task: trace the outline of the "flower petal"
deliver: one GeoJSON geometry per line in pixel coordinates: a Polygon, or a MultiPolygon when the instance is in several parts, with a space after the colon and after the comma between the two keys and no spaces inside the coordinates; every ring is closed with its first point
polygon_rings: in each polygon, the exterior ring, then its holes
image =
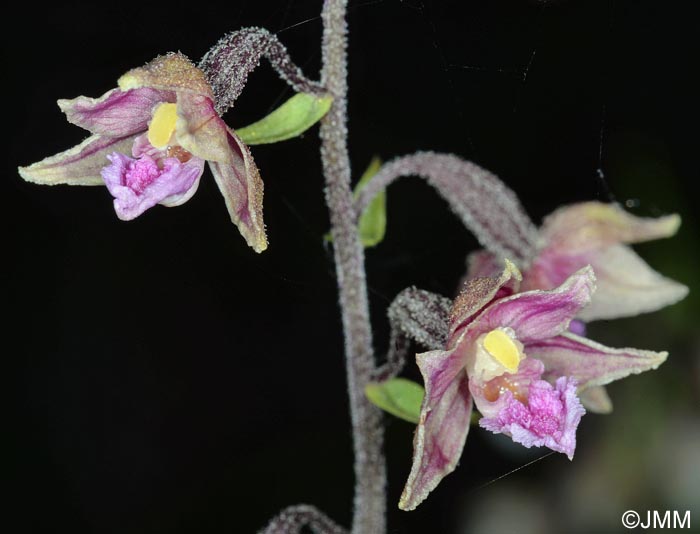
{"type": "Polygon", "coordinates": [[[417,362],[424,378],[426,391],[421,410],[420,421],[414,434],[414,451],[412,468],[400,499],[399,508],[406,510],[414,510],[439,483],[445,476],[454,470],[461,455],[469,429],[472,407],[472,403],[468,387],[468,379],[463,367],[462,356],[455,350],[450,351],[432,351],[417,355],[417,362]]]}
{"type": "Polygon", "coordinates": [[[533,358],[526,358],[520,364],[518,370],[514,373],[507,373],[488,381],[479,380],[475,375],[473,367],[473,358],[468,356],[466,368],[469,379],[469,386],[471,394],[477,409],[482,416],[488,418],[495,418],[506,407],[507,399],[501,393],[507,390],[511,391],[520,400],[525,401],[530,385],[535,382],[541,380],[545,367],[541,361],[533,358]]]}
{"type": "Polygon", "coordinates": [[[44,185],[66,184],[71,185],[105,185],[100,173],[108,163],[107,156],[113,152],[130,153],[135,136],[120,138],[115,138],[93,135],[75,147],[28,166],[18,168],[20,176],[27,181],[44,185]]]}
{"type": "Polygon", "coordinates": [[[448,346],[453,346],[463,329],[469,324],[476,314],[495,299],[510,295],[516,291],[522,277],[515,264],[506,259],[504,269],[499,277],[484,277],[474,278],[466,281],[460,293],[453,304],[450,321],[450,341],[448,346]]]}
{"type": "Polygon", "coordinates": [[[182,93],[178,95],[177,106],[177,118],[175,134],[178,144],[196,156],[202,159],[228,164],[232,163],[235,157],[229,145],[229,129],[216,112],[212,100],[208,97],[197,94],[182,93]]]}
{"type": "Polygon", "coordinates": [[[618,243],[636,243],[671,236],[675,234],[680,224],[680,217],[676,214],[655,219],[637,217],[625,211],[618,204],[608,204],[592,201],[562,207],[551,214],[544,220],[540,234],[546,248],[573,253],[577,253],[618,243]]]}
{"type": "Polygon", "coordinates": [[[584,407],[589,411],[593,413],[604,414],[608,414],[612,412],[613,408],[612,402],[604,386],[592,386],[578,392],[579,398],[584,407]]]}
{"type": "Polygon", "coordinates": [[[535,446],[545,446],[555,451],[565,453],[569,459],[573,459],[576,443],[576,429],[585,410],[576,396],[576,381],[563,376],[557,379],[554,386],[543,380],[538,380],[530,384],[527,405],[516,399],[511,391],[506,391],[502,396],[504,400],[502,409],[496,417],[484,417],[479,422],[480,426],[495,433],[503,433],[512,437],[513,441],[521,444],[528,448],[535,446]]]}
{"type": "Polygon", "coordinates": [[[487,308],[475,321],[480,332],[485,332],[498,328],[508,327],[514,330],[517,338],[523,343],[548,338],[559,334],[568,329],[571,320],[590,302],[592,293],[595,289],[595,276],[591,267],[587,266],[572,275],[558,288],[548,291],[537,290],[521,293],[499,300],[487,308]]]}
{"type": "Polygon", "coordinates": [[[204,161],[194,157],[185,163],[179,163],[174,158],[167,160],[165,170],[139,193],[125,185],[125,176],[129,168],[136,160],[119,153],[113,153],[107,157],[112,162],[102,170],[102,176],[105,184],[110,192],[114,197],[114,207],[118,217],[122,220],[132,220],[150,208],[160,203],[167,206],[173,206],[181,204],[191,197],[197,189],[199,180],[203,171],[204,161]]]}
{"type": "Polygon", "coordinates": [[[207,97],[213,101],[214,96],[203,72],[198,68],[184,55],[180,53],[169,53],[163,56],[159,56],[144,66],[130,70],[118,79],[119,88],[123,91],[145,87],[180,93],[185,92],[199,94],[207,97]]]}
{"type": "Polygon", "coordinates": [[[237,137],[233,131],[229,130],[228,140],[231,154],[231,163],[209,162],[212,173],[223,196],[232,221],[250,246],[257,252],[261,252],[267,248],[267,242],[262,212],[263,190],[263,183],[248,147],[237,137]]]}
{"type": "Polygon", "coordinates": [[[663,276],[652,269],[630,248],[624,245],[615,245],[591,255],[591,263],[597,276],[597,290],[591,304],[580,312],[579,317],[585,321],[633,316],[641,313],[654,311],[679,301],[687,295],[688,291],[687,287],[663,276]]]}
{"type": "Polygon", "coordinates": [[[586,328],[586,323],[581,320],[573,319],[569,325],[569,331],[577,335],[584,337],[586,336],[587,326],[586,328]]]}
{"type": "Polygon", "coordinates": [[[124,92],[119,89],[113,89],[97,99],[80,96],[72,100],[63,99],[58,101],[58,105],[66,115],[68,121],[93,133],[110,137],[123,137],[145,131],[151,118],[153,107],[161,102],[175,102],[175,93],[145,87],[124,92]]]}
{"type": "Polygon", "coordinates": [[[581,390],[594,386],[604,385],[632,374],[638,374],[645,371],[655,369],[666,360],[668,353],[626,348],[617,349],[608,347],[585,338],[567,332],[553,338],[536,340],[526,344],[525,349],[529,357],[541,360],[545,365],[547,377],[570,376],[576,379],[581,390]]]}

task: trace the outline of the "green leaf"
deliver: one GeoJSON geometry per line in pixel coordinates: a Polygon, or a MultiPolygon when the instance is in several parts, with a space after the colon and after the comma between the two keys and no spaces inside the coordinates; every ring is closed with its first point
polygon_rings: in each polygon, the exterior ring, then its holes
{"type": "MultiPolygon", "coordinates": [[[[366,208],[361,215],[358,222],[358,232],[361,242],[365,248],[376,246],[383,240],[386,230],[386,192],[383,190],[375,196],[375,197],[366,208]]],[[[353,193],[355,200],[361,191],[369,181],[381,168],[382,162],[377,156],[373,158],[357,184],[353,193]]],[[[332,242],[332,237],[330,232],[324,235],[325,242],[332,242]]]]}
{"type": "Polygon", "coordinates": [[[382,382],[371,382],[366,385],[365,389],[365,393],[368,399],[374,404],[383,410],[397,417],[416,424],[419,422],[421,404],[425,393],[422,386],[409,380],[401,378],[395,378],[382,382]]]}
{"type": "MultiPolygon", "coordinates": [[[[364,247],[373,247],[382,241],[385,235],[386,229],[386,191],[384,190],[377,194],[361,215],[358,222],[358,230],[361,241],[364,247]]],[[[370,163],[354,190],[354,198],[357,198],[359,193],[369,181],[379,170],[382,164],[381,160],[375,156],[370,163]]]]}
{"type": "Polygon", "coordinates": [[[243,142],[249,145],[265,144],[278,142],[298,136],[319,121],[329,110],[333,99],[329,96],[320,97],[306,93],[297,93],[279,107],[257,122],[241,128],[237,128],[236,132],[243,142]]]}

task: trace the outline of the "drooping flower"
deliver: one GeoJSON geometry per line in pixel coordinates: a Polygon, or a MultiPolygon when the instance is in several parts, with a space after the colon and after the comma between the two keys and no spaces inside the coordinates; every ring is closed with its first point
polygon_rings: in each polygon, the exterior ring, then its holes
{"type": "Polygon", "coordinates": [[[175,206],[186,202],[196,191],[206,161],[223,196],[231,218],[249,245],[257,252],[265,251],[267,244],[262,214],[263,183],[249,150],[233,130],[228,127],[216,112],[214,94],[203,72],[179,52],[158,57],[142,67],[129,71],[118,80],[118,87],[95,99],[81,96],[71,100],[59,100],[58,104],[70,122],[88,130],[92,135],[75,147],[29,166],[19,168],[19,173],[25,180],[40,184],[105,185],[114,198],[115,211],[120,219],[130,220],[157,204],[175,206]]]}
{"type": "MultiPolygon", "coordinates": [[[[590,305],[580,311],[578,318],[585,321],[626,317],[657,310],[680,300],[686,296],[689,288],[654,272],[627,244],[674,236],[680,225],[680,217],[675,214],[654,219],[637,217],[625,211],[617,205],[590,201],[559,208],[545,219],[540,229],[535,253],[522,267],[522,290],[541,289],[547,290],[559,286],[572,274],[586,265],[591,265],[595,271],[598,287],[590,305]]],[[[469,254],[467,278],[494,274],[502,268],[502,260],[489,252],[484,250],[469,254]]]]}
{"type": "Polygon", "coordinates": [[[574,273],[555,289],[518,292],[522,276],[514,265],[507,260],[505,269],[499,277],[479,277],[469,280],[453,305],[446,348],[417,354],[417,362],[424,379],[425,394],[414,438],[413,465],[399,504],[400,509],[410,510],[418,506],[448,473],[454,470],[463,449],[469,428],[473,403],[481,413],[480,426],[495,433],[502,433],[527,447],[544,446],[573,458],[576,444],[576,429],[585,411],[579,399],[581,393],[626,376],[658,367],[667,358],[667,353],[607,347],[570,332],[570,323],[590,302],[596,285],[593,270],[588,266],[574,273]]]}

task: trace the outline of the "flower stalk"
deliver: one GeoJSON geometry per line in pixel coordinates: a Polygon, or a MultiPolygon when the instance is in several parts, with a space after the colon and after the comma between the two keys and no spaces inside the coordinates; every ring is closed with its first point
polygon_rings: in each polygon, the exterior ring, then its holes
{"type": "Polygon", "coordinates": [[[345,344],[346,366],[354,447],[354,466],[355,482],[353,518],[351,532],[355,534],[371,533],[382,534],[386,530],[385,507],[386,472],[383,451],[383,429],[381,412],[369,402],[364,393],[365,385],[372,379],[375,369],[364,263],[364,251],[357,232],[357,221],[350,181],[351,177],[347,141],[347,47],[346,0],[325,0],[322,13],[323,27],[321,84],[334,98],[330,111],[321,121],[321,155],[326,187],[325,192],[326,202],[329,209],[345,344]]]}
{"type": "Polygon", "coordinates": [[[358,195],[355,206],[357,216],[362,213],[377,194],[401,177],[414,175],[425,179],[448,204],[450,208],[484,247],[500,257],[507,257],[523,265],[534,253],[537,243],[537,229],[525,212],[516,194],[494,174],[473,163],[451,154],[424,151],[400,157],[386,163],[368,182],[358,195]]]}

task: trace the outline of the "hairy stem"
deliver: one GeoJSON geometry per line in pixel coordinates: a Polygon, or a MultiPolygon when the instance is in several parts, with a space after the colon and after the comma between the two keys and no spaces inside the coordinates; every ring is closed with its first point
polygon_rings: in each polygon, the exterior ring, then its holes
{"type": "Polygon", "coordinates": [[[347,534],[346,530],[336,524],[321,512],[312,506],[303,504],[286,508],[270,521],[266,527],[257,534],[299,534],[305,526],[315,534],[347,534]]]}
{"type": "Polygon", "coordinates": [[[298,92],[305,92],[321,96],[325,94],[325,90],[319,83],[306,78],[300,68],[293,63],[285,47],[276,36],[263,28],[251,27],[229,33],[219,40],[205,55],[198,66],[204,71],[216,97],[217,113],[222,114],[232,107],[246,85],[248,76],[260,63],[261,58],[266,57],[283,80],[298,92]]]}
{"type": "Polygon", "coordinates": [[[347,0],[325,0],[322,14],[323,26],[321,85],[335,98],[331,109],[321,122],[321,155],[326,186],[325,195],[330,214],[340,304],[345,341],[346,364],[355,459],[355,485],[352,534],[383,534],[386,528],[385,509],[386,472],[383,451],[383,431],[381,412],[369,403],[364,394],[365,384],[371,380],[375,367],[364,264],[364,252],[358,237],[357,226],[350,181],[350,165],[347,147],[347,27],[345,19],[347,0]]]}
{"type": "Polygon", "coordinates": [[[358,216],[362,213],[374,196],[394,181],[403,176],[415,175],[425,179],[447,202],[452,210],[462,221],[466,228],[472,231],[482,245],[498,257],[507,257],[522,266],[526,265],[534,255],[537,247],[537,228],[527,215],[514,192],[495,175],[473,163],[453,155],[430,152],[418,152],[413,154],[397,158],[383,165],[379,172],[375,174],[360,192],[355,205],[358,216]]]}

